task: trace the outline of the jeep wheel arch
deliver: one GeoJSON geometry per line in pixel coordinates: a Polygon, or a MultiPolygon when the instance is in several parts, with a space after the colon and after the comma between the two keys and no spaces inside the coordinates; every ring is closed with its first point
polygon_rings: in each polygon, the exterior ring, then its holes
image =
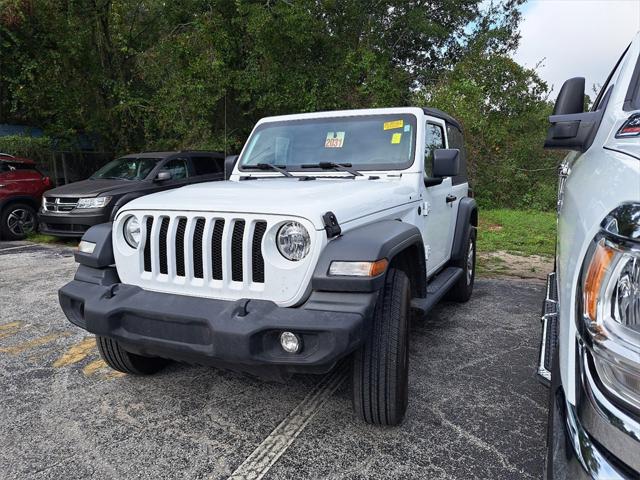
{"type": "Polygon", "coordinates": [[[416,226],[396,220],[384,220],[354,229],[329,242],[319,258],[311,282],[312,290],[320,291],[370,292],[380,289],[384,282],[384,274],[374,278],[366,277],[328,276],[329,269],[332,261],[375,261],[385,258],[396,268],[405,271],[412,284],[412,295],[423,297],[426,293],[426,267],[422,235],[416,226]]]}

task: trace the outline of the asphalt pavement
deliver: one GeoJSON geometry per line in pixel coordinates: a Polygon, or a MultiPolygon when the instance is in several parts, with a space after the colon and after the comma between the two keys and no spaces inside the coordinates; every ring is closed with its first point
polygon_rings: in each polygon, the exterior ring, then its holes
{"type": "Polygon", "coordinates": [[[405,422],[397,428],[381,428],[363,424],[352,415],[347,364],[325,376],[296,376],[284,383],[259,379],[233,372],[206,367],[175,364],[153,377],[134,377],[111,371],[100,359],[92,337],[67,321],[58,304],[57,289],[73,277],[75,267],[70,247],[32,245],[25,242],[0,242],[0,477],[10,479],[218,479],[235,478],[296,479],[315,478],[366,479],[540,479],[544,463],[547,390],[534,379],[539,335],[539,310],[544,285],[532,281],[478,279],[472,300],[465,304],[442,303],[426,319],[416,322],[411,333],[409,407],[405,422]]]}

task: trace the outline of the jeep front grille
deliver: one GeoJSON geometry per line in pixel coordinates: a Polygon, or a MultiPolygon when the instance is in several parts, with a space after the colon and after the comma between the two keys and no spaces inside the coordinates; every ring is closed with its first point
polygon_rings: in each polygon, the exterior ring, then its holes
{"type": "Polygon", "coordinates": [[[205,271],[210,270],[210,280],[241,282],[245,281],[245,272],[249,270],[251,283],[265,283],[264,261],[262,250],[262,240],[267,228],[267,222],[262,220],[253,220],[248,223],[243,219],[230,219],[228,223],[222,218],[185,217],[181,216],[171,218],[165,215],[147,216],[144,222],[146,230],[143,252],[143,267],[145,272],[172,275],[189,279],[205,279],[205,271]],[[224,270],[225,258],[231,263],[227,271],[230,278],[226,278],[224,270]],[[206,268],[207,260],[210,260],[210,269],[206,268]],[[159,223],[159,227],[154,228],[155,223],[159,223]],[[153,262],[155,255],[158,262],[153,262]]]}

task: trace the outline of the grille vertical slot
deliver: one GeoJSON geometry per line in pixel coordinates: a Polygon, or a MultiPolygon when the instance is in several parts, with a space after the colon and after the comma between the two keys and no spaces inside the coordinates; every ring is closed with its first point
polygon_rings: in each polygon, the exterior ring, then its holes
{"type": "Polygon", "coordinates": [[[176,269],[176,275],[184,277],[185,275],[185,260],[184,256],[185,234],[186,229],[187,219],[183,217],[179,218],[176,230],[175,243],[176,269]]]}
{"type": "Polygon", "coordinates": [[[149,216],[146,219],[146,237],[144,251],[144,270],[147,272],[151,272],[152,268],[151,259],[151,232],[153,224],[153,217],[149,216]]]}
{"type": "Polygon", "coordinates": [[[198,218],[195,224],[192,242],[193,267],[194,277],[202,279],[204,275],[203,270],[203,262],[202,251],[203,239],[205,224],[205,218],[198,218]]]}
{"type": "Polygon", "coordinates": [[[252,242],[252,281],[255,283],[264,283],[264,260],[261,247],[262,240],[266,231],[267,223],[263,221],[259,221],[255,224],[252,242]]]}
{"type": "Polygon", "coordinates": [[[162,217],[160,228],[159,237],[159,258],[160,274],[168,274],[167,257],[167,236],[169,224],[169,217],[162,217]]]}
{"type": "Polygon", "coordinates": [[[212,277],[216,280],[222,280],[223,276],[222,259],[223,252],[222,251],[222,240],[224,231],[225,221],[224,219],[217,219],[215,222],[211,242],[212,277]]]}
{"type": "Polygon", "coordinates": [[[232,280],[239,282],[243,281],[243,238],[245,226],[245,220],[236,220],[233,226],[233,230],[231,242],[231,256],[232,280]]]}

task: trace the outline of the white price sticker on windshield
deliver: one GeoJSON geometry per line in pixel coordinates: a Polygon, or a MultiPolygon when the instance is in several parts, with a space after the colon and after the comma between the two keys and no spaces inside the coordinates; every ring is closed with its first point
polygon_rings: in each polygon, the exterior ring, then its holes
{"type": "Polygon", "coordinates": [[[342,148],[344,143],[345,132],[328,132],[326,137],[325,144],[325,148],[342,148]]]}

